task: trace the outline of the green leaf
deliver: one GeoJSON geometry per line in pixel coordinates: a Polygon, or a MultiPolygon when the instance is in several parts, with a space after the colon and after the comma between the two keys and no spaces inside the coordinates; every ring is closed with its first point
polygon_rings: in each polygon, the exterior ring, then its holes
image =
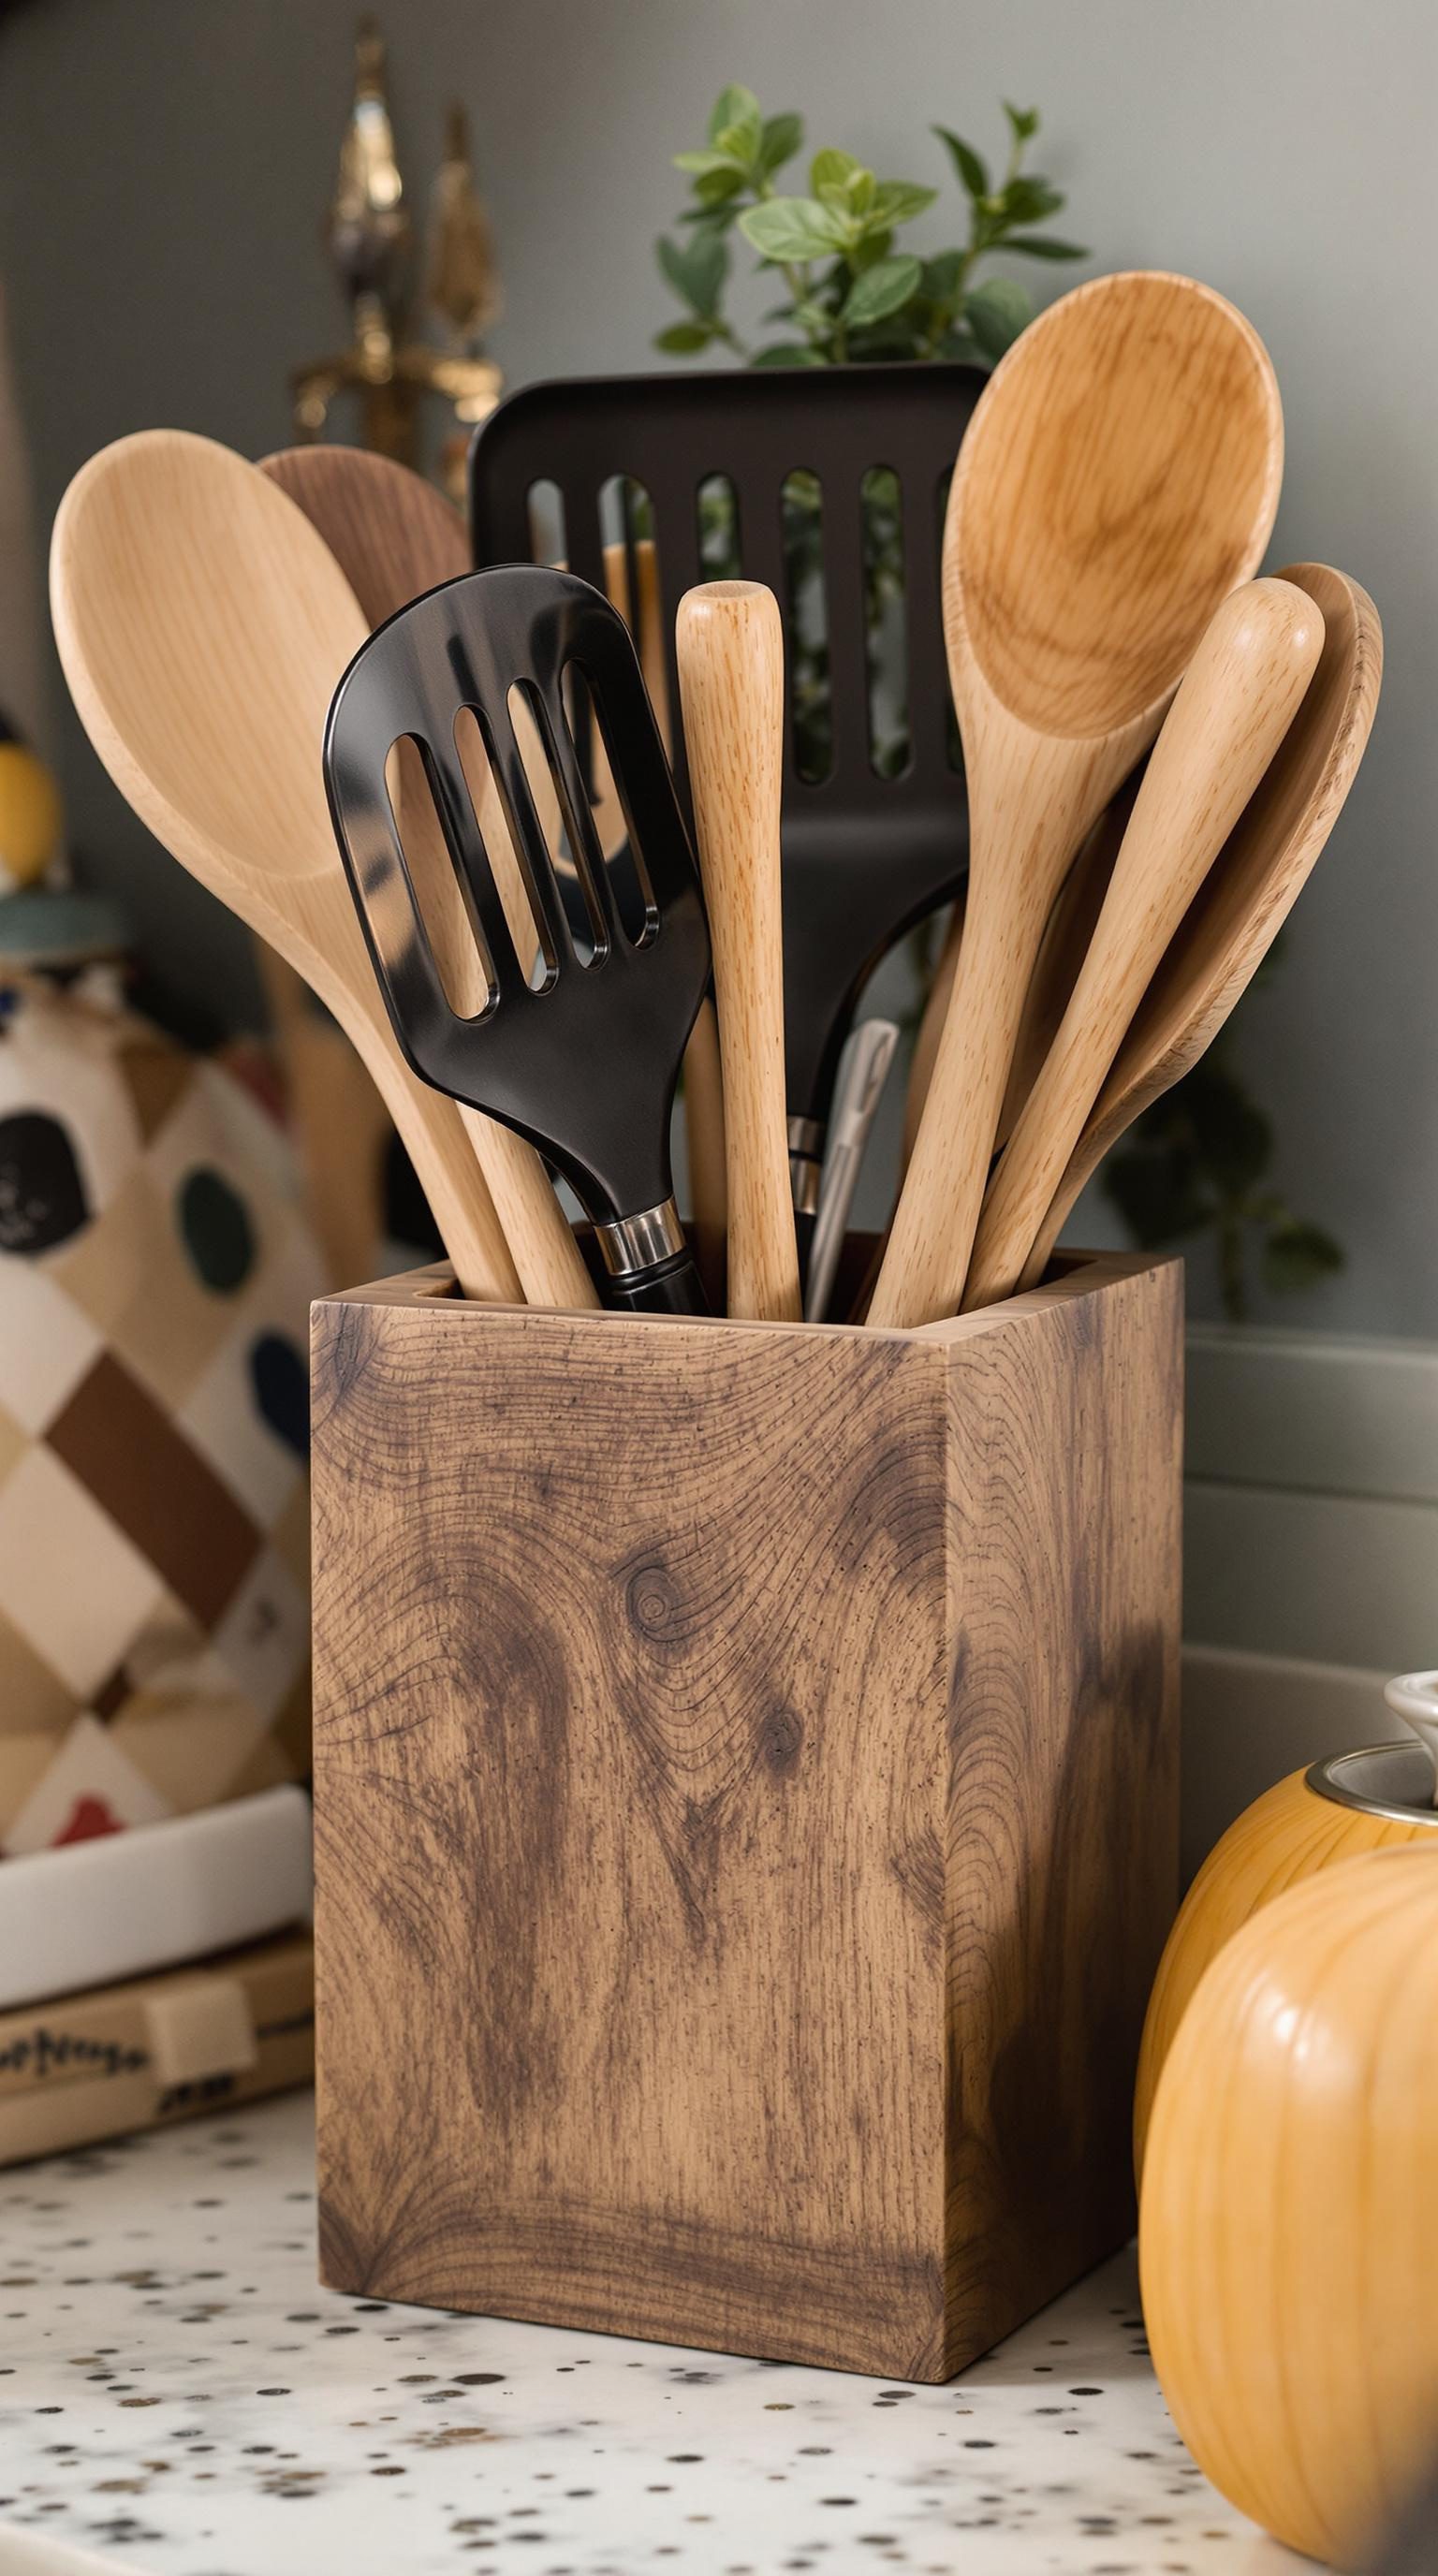
{"type": "Polygon", "coordinates": [[[889,225],[897,225],[913,220],[935,202],[938,193],[935,189],[909,183],[892,181],[878,183],[872,204],[871,219],[889,225]]]}
{"type": "Polygon", "coordinates": [[[901,255],[882,260],[859,275],[843,309],[843,319],[849,327],[861,328],[881,321],[907,303],[919,287],[922,277],[922,263],[911,255],[901,255]]]}
{"type": "Polygon", "coordinates": [[[1292,1293],[1316,1285],[1319,1280],[1344,1268],[1346,1257],[1342,1248],[1321,1226],[1287,1216],[1274,1224],[1266,1235],[1261,1264],[1264,1283],[1273,1293],[1292,1293]]]}
{"type": "Polygon", "coordinates": [[[754,368],[764,369],[823,366],[826,362],[820,352],[801,343],[775,344],[761,352],[750,362],[754,368]]]}
{"type": "Polygon", "coordinates": [[[653,346],[667,354],[682,355],[696,354],[708,347],[714,336],[712,329],[705,321],[697,320],[676,322],[655,336],[653,346]]]}
{"type": "Polygon", "coordinates": [[[938,255],[924,264],[923,292],[935,303],[946,303],[956,292],[962,275],[965,254],[958,250],[951,250],[938,255]]]}
{"type": "Polygon", "coordinates": [[[808,335],[811,340],[825,336],[831,331],[835,317],[833,311],[812,299],[800,298],[785,312],[778,313],[772,318],[795,324],[808,335]]]}
{"type": "Polygon", "coordinates": [[[1007,101],[1003,101],[1004,111],[1010,125],[1015,143],[1021,145],[1029,141],[1040,128],[1040,113],[1037,109],[1019,110],[1007,101]]]}
{"type": "Polygon", "coordinates": [[[1255,1186],[1271,1162],[1274,1138],[1270,1122],[1233,1074],[1211,1057],[1197,1064],[1176,1096],[1188,1120],[1197,1153],[1216,1186],[1237,1202],[1255,1186]]]}
{"type": "Polygon", "coordinates": [[[696,178],[723,173],[741,177],[730,155],[713,149],[680,152],[671,158],[674,167],[696,178]]]}
{"type": "Polygon", "coordinates": [[[728,272],[728,251],[722,236],[708,228],[681,245],[662,237],[655,246],[660,268],[671,288],[703,318],[714,317],[728,272]]]}
{"type": "Polygon", "coordinates": [[[707,130],[710,145],[717,144],[720,135],[727,127],[753,119],[757,124],[762,122],[759,103],[753,92],[742,84],[728,84],[719,94],[710,113],[707,130]]]}
{"type": "Polygon", "coordinates": [[[753,247],[768,259],[791,263],[825,256],[844,247],[844,227],[832,210],[810,198],[775,197],[745,210],[740,219],[740,228],[753,247]]]}
{"type": "Polygon", "coordinates": [[[950,129],[937,125],[931,129],[948,149],[962,183],[970,196],[977,200],[986,199],[990,193],[990,181],[986,165],[977,153],[950,129]]]}
{"type": "Polygon", "coordinates": [[[763,126],[758,162],[764,174],[769,175],[802,148],[804,136],[803,118],[796,113],[786,112],[767,120],[763,126]]]}
{"type": "Polygon", "coordinates": [[[876,231],[865,231],[847,254],[848,266],[857,272],[872,267],[888,256],[893,240],[892,231],[886,227],[876,231]]]}
{"type": "Polygon", "coordinates": [[[700,201],[699,212],[705,214],[742,191],[746,183],[744,173],[728,164],[723,165],[700,176],[694,182],[695,193],[700,201]]]}
{"type": "Polygon", "coordinates": [[[1091,255],[1087,248],[1056,237],[1015,233],[1006,238],[1004,246],[1006,252],[1019,252],[1042,259],[1054,261],[1081,259],[1091,255]]]}
{"type": "Polygon", "coordinates": [[[823,148],[815,154],[810,165],[810,190],[815,198],[826,200],[829,192],[836,192],[842,197],[851,175],[859,172],[864,166],[854,156],[836,148],[823,148]]]}
{"type": "Polygon", "coordinates": [[[1116,1208],[1137,1245],[1145,1250],[1191,1235],[1212,1221],[1213,1211],[1190,1156],[1174,1151],[1153,1152],[1133,1143],[1110,1156],[1101,1173],[1104,1194],[1116,1208]]]}
{"type": "Polygon", "coordinates": [[[964,319],[975,340],[986,355],[995,360],[1001,357],[1026,326],[1032,315],[1032,305],[1022,287],[1007,278],[992,278],[965,297],[964,319]]]}
{"type": "Polygon", "coordinates": [[[1062,193],[1054,189],[1046,180],[1036,177],[1018,177],[1010,182],[996,202],[1004,226],[1020,226],[1040,221],[1061,209],[1066,201],[1062,193]]]}
{"type": "Polygon", "coordinates": [[[763,130],[762,121],[756,106],[753,113],[736,119],[721,129],[715,140],[715,148],[729,159],[747,170],[757,163],[761,151],[763,130]]]}

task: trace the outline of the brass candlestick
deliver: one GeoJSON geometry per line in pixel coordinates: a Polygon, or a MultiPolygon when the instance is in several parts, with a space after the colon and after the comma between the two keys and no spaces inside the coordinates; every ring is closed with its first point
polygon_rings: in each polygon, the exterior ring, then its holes
{"type": "Polygon", "coordinates": [[[333,404],[345,392],[359,396],[362,445],[412,467],[420,464],[421,413],[426,397],[437,397],[451,409],[457,424],[441,444],[441,475],[446,488],[460,499],[469,431],[496,406],[503,373],[483,352],[481,335],[501,310],[501,292],[486,213],[474,185],[464,110],[450,109],[443,160],[434,186],[420,309],[428,307],[446,328],[450,346],[440,349],[420,339],[405,290],[410,231],[385,86],[385,48],[375,21],[364,19],[357,35],[354,98],[341,146],[338,180],[326,228],[327,242],[349,300],[354,336],[348,350],[298,370],[293,379],[294,427],[301,442],[319,441],[326,433],[333,404]]]}

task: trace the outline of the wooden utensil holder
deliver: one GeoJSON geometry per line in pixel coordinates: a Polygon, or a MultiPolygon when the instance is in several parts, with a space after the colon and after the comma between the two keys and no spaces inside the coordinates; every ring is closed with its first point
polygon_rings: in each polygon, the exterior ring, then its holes
{"type": "Polygon", "coordinates": [[[564,1315],[459,1302],[436,1271],[324,1301],[314,1309],[315,1738],[322,2277],[340,2290],[922,2380],[946,2379],[1121,2242],[1133,2223],[1128,2122],[1143,2009],[1176,1898],[1182,1267],[1089,1258],[1005,1306],[911,1332],[564,1315]]]}

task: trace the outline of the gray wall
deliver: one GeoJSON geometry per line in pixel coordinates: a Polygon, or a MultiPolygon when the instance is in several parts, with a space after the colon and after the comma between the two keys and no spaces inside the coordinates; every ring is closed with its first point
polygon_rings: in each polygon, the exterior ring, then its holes
{"type": "MultiPolygon", "coordinates": [[[[1348,1273],[1283,1317],[1370,1332],[1438,1333],[1438,875],[1431,846],[1438,735],[1429,704],[1438,550],[1438,344],[1426,274],[1438,28],[1429,0],[1204,0],[1034,0],[1001,9],[953,0],[486,0],[415,0],[389,11],[399,138],[413,184],[428,180],[446,96],[469,102],[507,280],[509,312],[495,345],[511,377],[645,365],[650,331],[671,315],[648,246],[680,201],[669,153],[699,139],[707,102],[725,78],[745,78],[770,107],[803,106],[813,141],[840,140],[891,173],[945,178],[931,117],[996,147],[999,95],[1044,107],[1046,167],[1072,192],[1064,227],[1095,246],[1095,266],[1168,265],[1209,279],[1247,310],[1271,347],[1286,398],[1289,472],[1271,560],[1326,555],[1369,585],[1386,619],[1390,671],[1371,760],[1293,925],[1282,976],[1244,1009],[1241,1056],[1281,1128],[1283,1182],[1300,1211],[1326,1220],[1349,1244],[1348,1273]]],[[[349,0],[32,0],[0,28],[0,257],[41,511],[47,520],[71,471],[100,442],[146,422],[190,425],[258,454],[286,437],[285,372],[333,342],[341,319],[316,239],[348,82],[349,0]]],[[[122,884],[149,945],[175,973],[242,993],[243,960],[206,902],[145,846],[69,725],[61,746],[75,828],[96,875],[122,884]]],[[[958,202],[949,192],[925,224],[934,245],[951,234],[958,202]]]]}

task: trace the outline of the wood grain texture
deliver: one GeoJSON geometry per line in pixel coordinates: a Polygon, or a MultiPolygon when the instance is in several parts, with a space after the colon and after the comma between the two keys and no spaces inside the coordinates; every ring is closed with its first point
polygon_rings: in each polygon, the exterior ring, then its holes
{"type": "Polygon", "coordinates": [[[1132,2220],[1127,2126],[1142,2007],[1175,1897],[1179,1269],[1097,1261],[1010,1307],[902,1337],[816,1327],[485,1314],[444,1296],[439,1273],[315,1308],[316,1779],[323,2267],[335,2287],[918,2378],[945,2378],[1121,2239],[1132,2220]]]}
{"type": "Polygon", "coordinates": [[[336,1022],[318,1010],[302,978],[263,938],[254,942],[283,1073],[287,1109],[301,1161],[308,1211],[322,1252],[326,1288],[335,1289],[363,1280],[376,1266],[383,1233],[383,1161],[391,1121],[366,1067],[336,1022]]]}
{"type": "Polygon", "coordinates": [[[1164,1950],[1145,2021],[1134,2106],[1134,2158],[1140,2183],[1155,2091],[1179,2025],[1204,1972],[1232,1936],[1257,1912],[1291,1887],[1340,1862],[1371,1851],[1426,1840],[1438,1857],[1438,1818],[1410,1823],[1344,1806],[1312,1790],[1301,1768],[1268,1790],[1237,1818],[1208,1856],[1189,1890],[1164,1950]]]}
{"type": "Polygon", "coordinates": [[[751,1320],[798,1321],[802,1310],[785,1107],[780,816],[783,760],[784,650],[782,619],[773,593],[755,582],[721,581],[695,587],[681,599],[676,620],[676,654],[700,867],[710,925],[721,1060],[728,1224],[728,1304],[731,1317],[751,1320]]]}
{"type": "MultiPolygon", "coordinates": [[[[350,447],[309,445],[264,458],[259,469],[294,501],[325,541],[374,629],[426,591],[468,573],[473,562],[465,522],[430,482],[390,459],[350,447]]],[[[484,1178],[524,1294],[531,1304],[593,1308],[599,1300],[539,1155],[523,1138],[464,1104],[458,1112],[484,1178]]],[[[483,1009],[487,989],[445,839],[414,745],[396,748],[397,807],[422,913],[455,1006],[468,1013],[483,1009]]],[[[518,958],[526,968],[537,944],[533,916],[477,729],[472,723],[457,731],[461,761],[518,958]]]]}
{"type": "Polygon", "coordinates": [[[368,631],[359,606],[328,550],[300,511],[253,467],[216,443],[179,432],[149,431],[118,441],[91,460],[69,486],[56,518],[51,557],[51,610],[65,676],[91,742],[122,794],[171,854],[292,965],[341,1024],[370,1071],[408,1150],[467,1295],[517,1299],[518,1278],[455,1107],[410,1073],[391,1030],[339,861],[321,784],[320,743],[332,688],[368,631]]]}
{"type": "Polygon", "coordinates": [[[963,942],[925,1106],[871,1308],[872,1323],[906,1326],[953,1313],[960,1303],[1019,1022],[1047,919],[1078,846],[1153,734],[1218,602],[1255,569],[1273,523],[1282,463],[1281,416],[1272,368],[1253,328],[1223,299],[1189,280],[1148,272],[1099,279],[1059,300],[1015,344],[988,381],[960,450],[946,512],[943,558],[944,635],[969,791],[971,851],[963,942]]]}
{"type": "Polygon", "coordinates": [[[1033,1250],[1037,1267],[1047,1259],[1081,1191],[1104,1157],[1144,1109],[1177,1083],[1209,1046],[1254,977],[1333,830],[1363,756],[1375,717],[1382,674],[1382,632],[1375,604],[1355,581],[1327,566],[1303,562],[1285,567],[1278,578],[1307,592],[1323,614],[1325,633],[1318,669],[1278,753],[1153,978],[1057,1190],[1033,1250]]]}
{"type": "Polygon", "coordinates": [[[1046,1255],[1026,1268],[1052,1198],[1133,1014],[1193,898],[1274,757],[1316,668],[1323,640],[1323,618],[1311,598],[1293,585],[1270,579],[1242,585],[1220,604],[1198,645],[1152,751],[1090,942],[1055,1036],[987,1190],[964,1296],[966,1306],[987,1304],[1038,1278],[1046,1255]]]}
{"type": "Polygon", "coordinates": [[[1155,2100],[1142,2199],[1139,2272],[1153,2358],[1177,2429],[1203,2472],[1245,2513],[1290,2547],[1327,2564],[1368,2572],[1378,2563],[1380,2539],[1429,2468],[1438,2409],[1438,2256],[1431,2220],[1438,2169],[1438,2066],[1432,2040],[1438,2005],[1438,1849],[1419,1847],[1366,1854],[1280,1895],[1233,1936],[1201,1981],[1174,2041],[1155,2100]]]}

